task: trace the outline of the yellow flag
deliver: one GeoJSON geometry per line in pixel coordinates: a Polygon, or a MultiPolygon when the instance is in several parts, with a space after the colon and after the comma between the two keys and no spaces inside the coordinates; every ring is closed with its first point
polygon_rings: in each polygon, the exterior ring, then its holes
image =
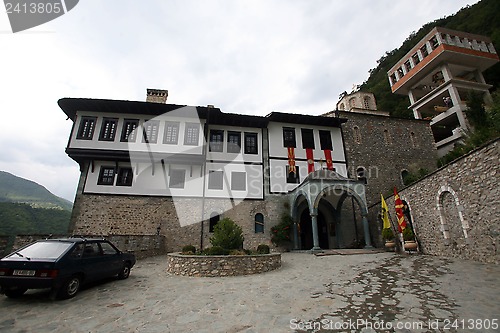
{"type": "Polygon", "coordinates": [[[391,228],[391,227],[388,214],[388,207],[386,203],[382,194],[381,195],[381,215],[383,222],[383,228],[391,228]]]}

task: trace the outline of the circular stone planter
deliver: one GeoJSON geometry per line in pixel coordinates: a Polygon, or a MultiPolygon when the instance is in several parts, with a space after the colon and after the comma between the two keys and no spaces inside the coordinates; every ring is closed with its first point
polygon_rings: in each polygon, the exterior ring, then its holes
{"type": "Polygon", "coordinates": [[[178,275],[202,277],[211,277],[232,276],[257,274],[273,270],[281,267],[281,253],[254,255],[233,255],[221,256],[189,255],[185,255],[178,253],[169,253],[167,256],[168,263],[167,272],[178,275]]]}

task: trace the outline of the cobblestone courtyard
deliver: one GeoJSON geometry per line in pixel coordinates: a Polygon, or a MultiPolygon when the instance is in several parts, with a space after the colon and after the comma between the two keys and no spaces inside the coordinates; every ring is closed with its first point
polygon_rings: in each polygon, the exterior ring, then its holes
{"type": "Polygon", "coordinates": [[[307,332],[498,332],[500,312],[500,266],[420,255],[402,256],[391,253],[316,256],[304,253],[284,253],[282,269],[259,275],[219,278],[198,278],[174,276],[166,273],[166,257],[161,256],[139,260],[128,280],[105,282],[83,290],[73,299],[62,301],[50,301],[47,291],[30,291],[20,299],[0,298],[0,332],[307,332]]]}

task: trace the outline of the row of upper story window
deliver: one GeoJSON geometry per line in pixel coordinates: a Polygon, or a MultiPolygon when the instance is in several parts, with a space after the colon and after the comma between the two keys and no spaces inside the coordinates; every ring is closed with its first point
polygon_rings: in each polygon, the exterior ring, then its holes
{"type": "MultiPolygon", "coordinates": [[[[215,129],[211,129],[209,136],[209,151],[214,152],[223,152],[225,144],[227,141],[226,153],[240,153],[242,145],[242,132],[229,130],[215,129]]],[[[118,122],[118,118],[109,118],[105,117],[102,121],[98,139],[100,141],[114,142],[117,134],[118,122]]],[[[97,117],[90,117],[86,116],[81,118],[80,124],[77,132],[76,139],[81,140],[92,140],[96,131],[97,117]]],[[[142,123],[142,142],[147,143],[158,143],[159,130],[160,124],[160,120],[150,120],[142,123]]],[[[124,119],[120,137],[120,142],[136,142],[139,125],[139,119],[124,119]]],[[[165,129],[163,135],[163,143],[175,145],[179,144],[179,140],[180,122],[170,121],[165,121],[165,129]]],[[[201,127],[199,123],[185,123],[184,134],[184,145],[198,145],[200,132],[201,127]]],[[[244,154],[258,154],[259,150],[258,137],[258,133],[254,132],[243,132],[244,154]]],[[[283,147],[297,147],[296,138],[296,129],[292,127],[283,127],[283,147]]],[[[308,148],[315,149],[314,133],[313,129],[301,128],[302,148],[308,148]]],[[[320,146],[322,150],[333,150],[331,135],[329,130],[319,130],[320,146]]]]}
{"type": "MultiPolygon", "coordinates": [[[[115,141],[118,128],[118,118],[110,118],[104,117],[100,128],[98,140],[111,142],[115,141]]],[[[84,116],[81,119],[79,127],[77,132],[76,139],[81,140],[93,140],[95,129],[97,122],[97,117],[84,116]]],[[[120,142],[136,142],[140,119],[124,119],[121,131],[120,142]]],[[[158,143],[160,120],[149,120],[142,123],[142,142],[147,143],[158,143]]],[[[185,123],[184,141],[184,145],[199,145],[200,123],[189,123],[185,123]]],[[[163,143],[168,144],[178,144],[180,122],[166,121],[164,134],[163,143]]]]}
{"type": "Polygon", "coordinates": [[[398,68],[390,75],[390,79],[391,85],[395,83],[401,79],[434,50],[441,44],[446,44],[458,46],[470,49],[479,50],[484,52],[495,53],[496,52],[492,43],[486,44],[484,41],[472,40],[462,37],[441,33],[441,34],[432,36],[430,40],[426,42],[412,55],[398,68]]]}
{"type": "MultiPolygon", "coordinates": [[[[158,143],[159,130],[160,124],[160,120],[150,120],[143,123],[142,128],[142,132],[139,132],[139,119],[124,119],[120,138],[120,142],[137,142],[137,132],[142,133],[142,143],[158,143]]],[[[114,142],[116,137],[118,124],[118,118],[103,118],[99,134],[98,140],[103,141],[114,142]]],[[[76,137],[79,140],[93,140],[95,129],[97,121],[97,117],[82,117],[76,137]]],[[[179,144],[180,122],[170,121],[166,121],[162,140],[163,144],[168,144],[175,145],[179,144]]],[[[189,123],[185,123],[184,134],[184,145],[198,146],[201,127],[199,123],[189,123]]],[[[227,131],[227,153],[240,153],[241,149],[242,133],[238,131],[227,131]]],[[[210,141],[209,150],[212,152],[223,152],[225,130],[210,130],[210,141]]],[[[244,132],[244,154],[258,154],[258,133],[254,132],[244,132]]]]}
{"type": "MultiPolygon", "coordinates": [[[[297,148],[296,135],[296,128],[288,127],[283,127],[283,147],[290,147],[297,148]]],[[[313,129],[301,128],[302,148],[307,149],[315,149],[314,133],[313,129]]],[[[320,150],[333,150],[332,138],[331,137],[331,132],[327,130],[319,130],[320,146],[320,150]]]]}

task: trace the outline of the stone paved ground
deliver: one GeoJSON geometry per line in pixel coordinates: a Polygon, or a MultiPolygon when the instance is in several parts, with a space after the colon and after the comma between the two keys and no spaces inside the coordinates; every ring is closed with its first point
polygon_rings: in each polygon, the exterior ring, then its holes
{"type": "Polygon", "coordinates": [[[194,278],[169,275],[165,270],[166,257],[162,256],[140,260],[128,280],[106,282],[83,290],[73,299],[61,301],[50,301],[46,291],[30,291],[20,299],[0,298],[0,332],[236,332],[482,332],[500,332],[500,267],[472,262],[447,259],[421,255],[401,256],[392,253],[316,256],[304,253],[284,253],[282,269],[259,275],[221,278],[194,278]],[[452,327],[454,323],[466,328],[457,330],[452,327]]]}

